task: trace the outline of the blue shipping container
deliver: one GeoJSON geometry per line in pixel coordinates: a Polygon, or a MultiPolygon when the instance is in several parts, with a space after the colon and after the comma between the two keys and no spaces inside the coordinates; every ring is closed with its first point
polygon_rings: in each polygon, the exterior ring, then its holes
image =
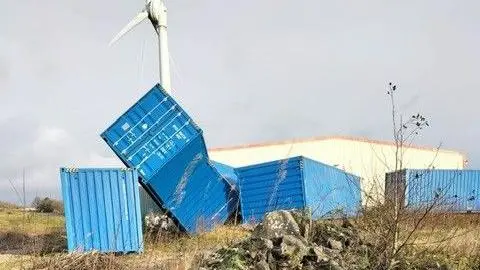
{"type": "Polygon", "coordinates": [[[385,194],[387,202],[396,198],[401,202],[403,202],[402,206],[412,210],[426,208],[431,208],[431,211],[452,212],[480,212],[480,170],[440,170],[436,169],[432,170],[424,169],[407,169],[396,172],[388,173],[386,176],[385,194]]]}
{"type": "Polygon", "coordinates": [[[69,252],[97,251],[104,252],[141,252],[143,248],[143,240],[140,210],[139,191],[137,187],[138,175],[136,171],[127,169],[72,169],[60,168],[60,174],[65,215],[68,246],[69,252]]]}
{"type": "Polygon", "coordinates": [[[138,170],[141,177],[140,183],[155,201],[169,212],[166,212],[187,232],[194,233],[200,230],[209,230],[216,224],[225,222],[234,207],[235,196],[232,196],[232,187],[218,172],[210,163],[201,130],[173,98],[172,98],[157,84],[104,132],[100,135],[127,166],[138,170]]]}
{"type": "MultiPolygon", "coordinates": [[[[165,212],[150,196],[146,190],[140,185],[139,187],[142,218],[143,221],[146,215],[150,213],[154,213],[161,214],[165,212]]],[[[238,179],[234,168],[224,164],[215,161],[211,161],[212,164],[217,170],[221,175],[229,181],[232,186],[236,186],[238,179]]],[[[238,198],[238,194],[234,196],[232,193],[236,201],[238,198]]]]}
{"type": "Polygon", "coordinates": [[[266,213],[273,210],[308,209],[314,218],[330,217],[336,214],[341,213],[351,216],[356,213],[361,203],[360,190],[360,178],[336,168],[301,156],[292,158],[238,168],[236,170],[239,177],[240,205],[243,221],[255,223],[261,221],[266,213]]]}
{"type": "Polygon", "coordinates": [[[235,168],[225,164],[211,160],[212,165],[214,166],[221,175],[225,177],[230,184],[236,186],[238,182],[238,176],[236,172],[235,168]]]}

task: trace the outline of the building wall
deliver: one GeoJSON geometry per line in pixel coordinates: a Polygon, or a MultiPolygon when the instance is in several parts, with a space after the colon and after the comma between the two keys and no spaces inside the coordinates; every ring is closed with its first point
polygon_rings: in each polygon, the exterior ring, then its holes
{"type": "MultiPolygon", "coordinates": [[[[323,138],[300,141],[285,142],[218,149],[209,150],[210,159],[236,167],[259,163],[302,155],[308,158],[334,166],[361,177],[362,200],[364,204],[369,204],[383,200],[385,172],[395,171],[395,145],[391,143],[350,138],[334,137],[330,138],[323,138]]],[[[434,167],[440,169],[464,169],[465,157],[460,152],[414,147],[405,147],[403,153],[403,168],[422,169],[434,167]]]]}

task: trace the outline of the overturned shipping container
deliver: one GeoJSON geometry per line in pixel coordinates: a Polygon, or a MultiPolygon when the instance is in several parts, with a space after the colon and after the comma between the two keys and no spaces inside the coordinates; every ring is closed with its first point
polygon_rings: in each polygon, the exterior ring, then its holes
{"type": "MultiPolygon", "coordinates": [[[[145,220],[146,215],[150,213],[157,214],[162,214],[166,211],[162,209],[160,205],[155,202],[144,188],[141,185],[139,186],[142,220],[145,220]]],[[[214,167],[235,189],[238,181],[236,173],[234,168],[224,164],[214,161],[210,161],[214,167]]],[[[233,204],[237,199],[239,194],[234,194],[232,191],[232,196],[234,199],[233,204]]]]}
{"type": "Polygon", "coordinates": [[[258,222],[262,220],[265,213],[275,210],[300,209],[308,209],[314,218],[331,217],[339,214],[351,216],[356,213],[361,204],[360,187],[360,178],[336,168],[300,156],[292,158],[238,168],[236,170],[239,177],[240,205],[242,216],[244,222],[258,222]]]}
{"type": "Polygon", "coordinates": [[[418,210],[425,210],[437,212],[480,212],[480,170],[442,170],[436,169],[432,170],[410,169],[403,170],[386,174],[385,199],[386,203],[393,203],[398,202],[401,206],[413,211],[418,210]]]}
{"type": "Polygon", "coordinates": [[[128,167],[137,169],[141,177],[140,183],[150,195],[178,224],[185,231],[192,233],[202,230],[208,230],[218,223],[224,223],[234,208],[235,196],[231,186],[210,163],[201,129],[192,120],[176,101],[171,97],[157,84],[104,132],[100,135],[128,167]]]}
{"type": "Polygon", "coordinates": [[[143,237],[142,232],[139,196],[139,191],[137,187],[138,176],[136,171],[127,169],[72,169],[60,168],[60,175],[66,223],[67,240],[69,252],[99,251],[104,252],[141,252],[143,248],[143,237]]]}

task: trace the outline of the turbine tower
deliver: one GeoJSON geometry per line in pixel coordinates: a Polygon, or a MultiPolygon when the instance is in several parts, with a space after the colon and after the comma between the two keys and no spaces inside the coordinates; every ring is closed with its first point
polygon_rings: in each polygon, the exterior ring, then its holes
{"type": "Polygon", "coordinates": [[[141,22],[148,18],[152,24],[157,34],[159,46],[159,81],[163,88],[169,93],[171,93],[171,81],[170,74],[169,57],[167,37],[167,10],[163,0],[146,0],[146,5],[137,15],[137,16],[128,23],[112,40],[109,45],[110,46],[141,22]]]}

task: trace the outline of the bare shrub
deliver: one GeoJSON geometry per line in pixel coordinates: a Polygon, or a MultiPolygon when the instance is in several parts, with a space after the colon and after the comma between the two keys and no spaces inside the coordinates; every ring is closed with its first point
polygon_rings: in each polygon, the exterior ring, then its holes
{"type": "MultiPolygon", "coordinates": [[[[431,199],[425,200],[422,204],[412,207],[404,204],[407,185],[422,184],[420,180],[416,183],[406,183],[402,171],[405,167],[405,153],[423,129],[429,127],[429,122],[422,114],[417,113],[405,119],[397,109],[395,97],[398,89],[393,83],[389,83],[387,93],[391,103],[391,112],[394,142],[395,146],[393,167],[387,165],[387,160],[384,161],[387,171],[394,172],[389,174],[385,186],[383,199],[370,196],[364,191],[368,199],[375,200],[374,206],[368,207],[363,209],[359,218],[356,222],[362,233],[373,245],[376,259],[373,265],[375,269],[402,269],[406,267],[405,262],[415,257],[409,256],[413,252],[425,254],[432,251],[432,246],[439,247],[444,242],[457,236],[458,227],[450,226],[449,231],[443,230],[442,236],[437,238],[429,247],[418,245],[419,240],[426,239],[426,235],[434,235],[441,230],[445,224],[437,221],[433,222],[443,210],[445,199],[442,193],[434,194],[431,199]]],[[[424,171],[426,175],[434,168],[433,164],[440,149],[440,145],[436,150],[431,162],[424,171]]],[[[410,195],[421,190],[409,185],[410,195]]],[[[414,196],[426,196],[419,193],[414,196]]],[[[426,191],[422,189],[422,192],[435,192],[433,191],[426,191]]]]}
{"type": "Polygon", "coordinates": [[[42,199],[41,199],[37,196],[32,203],[32,205],[36,208],[38,212],[45,213],[53,213],[62,214],[64,213],[63,204],[61,201],[53,199],[46,197],[42,199]]]}

